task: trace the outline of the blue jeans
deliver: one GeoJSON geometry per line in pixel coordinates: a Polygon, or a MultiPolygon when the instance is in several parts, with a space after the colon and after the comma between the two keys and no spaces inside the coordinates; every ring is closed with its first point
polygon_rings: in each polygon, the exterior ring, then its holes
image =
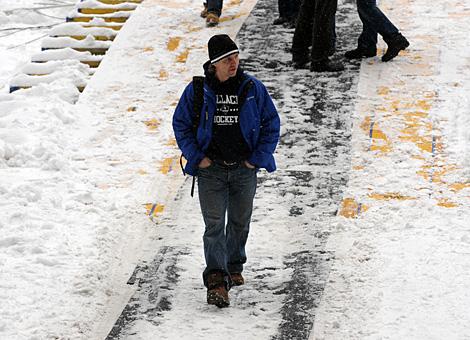
{"type": "Polygon", "coordinates": [[[232,168],[223,167],[213,162],[210,167],[198,170],[198,188],[200,205],[205,225],[205,230],[203,238],[206,267],[203,274],[204,283],[207,287],[207,276],[213,272],[223,272],[230,287],[230,273],[241,273],[246,259],[245,247],[248,235],[257,183],[256,169],[249,169],[243,165],[232,168]],[[227,224],[225,222],[227,216],[227,224]]]}
{"type": "Polygon", "coordinates": [[[377,34],[379,33],[387,44],[400,32],[397,29],[377,6],[376,0],[357,0],[357,7],[359,16],[363,24],[363,29],[358,41],[358,47],[364,49],[376,49],[377,41],[377,34]]]}
{"type": "Polygon", "coordinates": [[[221,15],[223,4],[223,0],[207,0],[206,5],[207,3],[207,8],[208,12],[214,13],[218,15],[219,16],[221,15]]]}

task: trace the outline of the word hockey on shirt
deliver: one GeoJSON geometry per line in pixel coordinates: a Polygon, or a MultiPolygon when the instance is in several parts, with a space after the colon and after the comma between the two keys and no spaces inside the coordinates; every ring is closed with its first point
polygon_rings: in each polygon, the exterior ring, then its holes
{"type": "Polygon", "coordinates": [[[217,112],[214,116],[214,124],[221,126],[226,125],[238,124],[239,117],[238,96],[236,95],[229,95],[223,94],[216,96],[217,112]]]}

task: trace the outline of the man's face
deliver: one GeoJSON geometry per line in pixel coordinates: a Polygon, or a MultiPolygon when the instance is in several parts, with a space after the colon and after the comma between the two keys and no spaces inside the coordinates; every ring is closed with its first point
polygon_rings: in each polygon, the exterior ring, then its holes
{"type": "Polygon", "coordinates": [[[239,64],[239,55],[240,54],[236,53],[222,59],[214,64],[214,65],[216,69],[216,75],[219,80],[219,81],[223,82],[227,80],[228,78],[233,77],[236,75],[239,64]]]}

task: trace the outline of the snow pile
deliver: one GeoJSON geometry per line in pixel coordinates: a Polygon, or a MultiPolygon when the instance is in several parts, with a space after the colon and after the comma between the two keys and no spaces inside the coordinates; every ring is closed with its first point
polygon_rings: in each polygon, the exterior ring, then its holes
{"type": "Polygon", "coordinates": [[[81,9],[85,8],[102,9],[124,10],[126,9],[129,10],[134,10],[138,5],[134,3],[126,2],[118,4],[105,4],[101,2],[94,0],[84,0],[86,1],[82,1],[77,4],[76,8],[81,9]]]}
{"type": "Polygon", "coordinates": [[[65,48],[67,47],[72,48],[83,48],[81,49],[87,48],[108,49],[112,43],[109,41],[100,41],[96,40],[92,35],[88,35],[85,39],[81,40],[77,40],[72,38],[67,37],[51,38],[47,38],[43,39],[42,44],[42,49],[65,48]]]}
{"type": "MultiPolygon", "coordinates": [[[[80,23],[65,23],[57,26],[51,29],[49,35],[53,37],[56,36],[81,36],[79,35],[86,36],[90,35],[97,36],[105,36],[109,38],[113,38],[117,35],[117,31],[108,28],[102,27],[84,27],[80,23]]],[[[92,23],[95,24],[95,22],[92,23]]]]}
{"type": "Polygon", "coordinates": [[[0,112],[2,112],[0,119],[0,168],[33,168],[58,171],[67,168],[68,156],[65,150],[67,144],[67,136],[65,132],[68,128],[68,124],[72,123],[75,119],[72,105],[65,101],[59,101],[61,105],[57,105],[55,96],[44,96],[44,89],[31,92],[37,96],[30,97],[28,91],[23,94],[6,98],[0,101],[0,112]]]}
{"type": "Polygon", "coordinates": [[[62,49],[54,50],[50,50],[42,51],[33,55],[31,58],[32,62],[43,62],[57,60],[61,60],[70,59],[82,61],[101,61],[103,58],[103,56],[93,55],[88,51],[82,52],[76,51],[68,47],[62,49]]]}
{"type": "Polygon", "coordinates": [[[76,60],[58,60],[56,61],[49,61],[41,63],[30,63],[25,66],[21,70],[21,72],[32,75],[38,75],[51,73],[59,70],[63,70],[67,69],[76,70],[84,74],[89,74],[91,70],[89,66],[76,60]]]}
{"type": "Polygon", "coordinates": [[[123,26],[123,23],[117,22],[106,22],[105,19],[104,19],[100,17],[96,17],[91,20],[91,21],[83,23],[83,27],[93,27],[95,26],[99,28],[104,28],[109,27],[114,29],[115,27],[119,27],[119,28],[123,26]]]}
{"type": "Polygon", "coordinates": [[[45,66],[41,67],[42,64],[37,63],[37,64],[32,63],[24,67],[23,70],[26,74],[20,74],[14,77],[10,82],[10,87],[29,87],[41,84],[47,84],[55,82],[58,83],[70,83],[79,88],[85,87],[90,74],[88,65],[83,64],[75,60],[70,60],[66,61],[53,61],[47,62],[45,66]]]}
{"type": "MultiPolygon", "coordinates": [[[[115,18],[128,18],[133,14],[129,11],[120,11],[111,13],[101,14],[100,15],[101,18],[106,18],[110,19],[115,18]]],[[[85,14],[81,13],[76,10],[71,12],[67,17],[71,19],[76,18],[93,18],[97,15],[93,14],[85,14]]]]}

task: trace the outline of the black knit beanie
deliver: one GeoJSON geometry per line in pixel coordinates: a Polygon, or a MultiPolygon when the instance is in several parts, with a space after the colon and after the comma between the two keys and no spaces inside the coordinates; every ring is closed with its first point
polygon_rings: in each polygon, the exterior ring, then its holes
{"type": "Polygon", "coordinates": [[[208,49],[209,57],[211,64],[213,64],[219,61],[224,58],[236,53],[239,53],[238,47],[234,42],[228,35],[224,34],[218,34],[220,35],[215,35],[211,37],[208,43],[208,49]]]}

